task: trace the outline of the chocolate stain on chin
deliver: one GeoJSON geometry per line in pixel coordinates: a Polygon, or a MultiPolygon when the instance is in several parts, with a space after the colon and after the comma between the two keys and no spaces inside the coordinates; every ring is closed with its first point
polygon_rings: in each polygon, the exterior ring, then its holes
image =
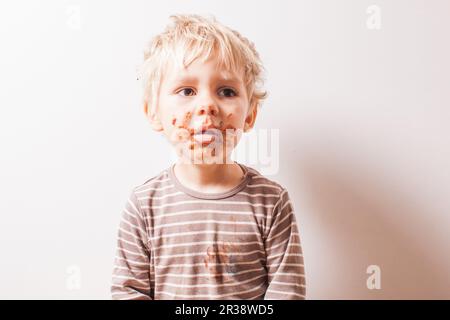
{"type": "Polygon", "coordinates": [[[189,132],[186,130],[182,128],[177,128],[171,135],[171,140],[177,142],[181,142],[188,139],[189,137],[189,132]]]}
{"type": "Polygon", "coordinates": [[[225,129],[223,130],[236,130],[236,128],[235,127],[231,125],[227,125],[225,129]]]}

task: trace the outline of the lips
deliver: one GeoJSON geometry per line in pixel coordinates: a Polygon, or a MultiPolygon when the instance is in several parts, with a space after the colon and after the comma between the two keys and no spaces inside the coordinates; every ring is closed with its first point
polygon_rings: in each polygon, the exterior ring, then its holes
{"type": "Polygon", "coordinates": [[[206,134],[195,134],[193,137],[194,140],[199,143],[203,145],[207,145],[213,142],[215,139],[216,138],[215,135],[208,134],[204,133],[206,134]]]}
{"type": "Polygon", "coordinates": [[[193,130],[194,132],[194,134],[201,134],[206,132],[207,131],[212,131],[210,132],[216,131],[220,131],[220,129],[214,126],[210,125],[203,125],[193,130]]]}
{"type": "Polygon", "coordinates": [[[213,142],[214,141],[219,141],[223,138],[222,137],[221,131],[216,128],[212,127],[202,127],[194,131],[193,138],[195,141],[204,146],[209,144],[213,142]]]}

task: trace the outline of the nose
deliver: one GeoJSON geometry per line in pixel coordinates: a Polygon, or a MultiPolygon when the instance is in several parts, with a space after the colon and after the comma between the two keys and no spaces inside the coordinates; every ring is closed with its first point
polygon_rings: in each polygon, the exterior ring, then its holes
{"type": "Polygon", "coordinates": [[[207,89],[206,89],[202,91],[202,94],[199,94],[198,98],[199,98],[196,102],[198,103],[197,107],[195,111],[196,115],[202,115],[217,116],[219,111],[219,109],[217,105],[217,103],[212,93],[207,89]]]}
{"type": "Polygon", "coordinates": [[[203,104],[197,107],[195,113],[198,115],[204,115],[217,116],[219,111],[218,107],[213,103],[209,103],[211,104],[203,104]]]}

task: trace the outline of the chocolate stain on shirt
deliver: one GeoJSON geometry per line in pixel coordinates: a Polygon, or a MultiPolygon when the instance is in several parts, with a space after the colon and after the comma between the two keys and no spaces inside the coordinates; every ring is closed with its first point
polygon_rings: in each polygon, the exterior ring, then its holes
{"type": "Polygon", "coordinates": [[[238,259],[232,254],[239,250],[239,246],[228,242],[223,242],[218,244],[217,243],[212,246],[208,246],[206,254],[204,261],[205,266],[209,272],[211,277],[220,283],[223,283],[232,281],[232,276],[236,271],[236,267],[233,263],[238,259]]]}

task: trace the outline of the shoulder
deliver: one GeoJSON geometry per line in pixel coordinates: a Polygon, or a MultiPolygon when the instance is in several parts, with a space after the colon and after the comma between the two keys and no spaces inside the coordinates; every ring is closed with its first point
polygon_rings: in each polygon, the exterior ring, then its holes
{"type": "Polygon", "coordinates": [[[275,190],[282,191],[286,189],[278,182],[263,175],[257,170],[251,167],[247,166],[244,166],[247,168],[249,177],[249,186],[255,187],[270,188],[275,190]]]}
{"type": "Polygon", "coordinates": [[[169,168],[163,170],[156,175],[150,178],[148,178],[142,183],[133,187],[132,190],[132,196],[138,199],[159,193],[164,193],[173,187],[173,185],[170,179],[168,171],[169,171],[169,168]]]}
{"type": "Polygon", "coordinates": [[[247,187],[249,191],[267,194],[271,194],[278,195],[279,198],[286,194],[287,194],[287,189],[283,185],[276,181],[262,174],[257,170],[248,166],[244,166],[248,171],[249,178],[247,187]]]}
{"type": "Polygon", "coordinates": [[[133,208],[141,217],[146,218],[148,214],[148,208],[153,198],[154,199],[168,198],[174,191],[174,186],[170,179],[168,172],[170,168],[168,168],[161,171],[153,177],[148,178],[142,183],[133,187],[131,191],[127,202],[127,206],[133,208]]]}

